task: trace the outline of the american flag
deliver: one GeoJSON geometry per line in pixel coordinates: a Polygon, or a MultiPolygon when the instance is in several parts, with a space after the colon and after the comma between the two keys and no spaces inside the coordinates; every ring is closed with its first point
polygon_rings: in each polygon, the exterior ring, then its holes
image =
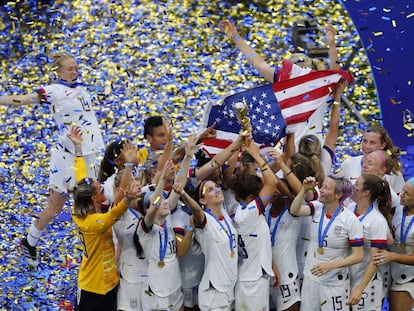
{"type": "Polygon", "coordinates": [[[216,122],[217,137],[203,142],[205,150],[211,157],[222,150],[236,138],[241,128],[232,105],[237,102],[246,102],[249,109],[249,116],[253,131],[253,137],[256,143],[263,145],[275,144],[288,133],[293,133],[303,126],[315,111],[326,102],[336,83],[343,78],[350,82],[354,80],[348,72],[340,70],[328,70],[305,72],[290,62],[284,61],[275,83],[261,86],[226,97],[222,105],[209,104],[201,126],[202,130],[216,122]],[[297,77],[292,78],[292,74],[297,77]]]}

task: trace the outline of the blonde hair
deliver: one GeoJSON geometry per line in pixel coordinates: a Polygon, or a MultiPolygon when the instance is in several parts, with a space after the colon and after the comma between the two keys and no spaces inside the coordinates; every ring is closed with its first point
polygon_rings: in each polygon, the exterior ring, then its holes
{"type": "Polygon", "coordinates": [[[289,61],[301,67],[305,67],[310,68],[316,70],[325,70],[326,66],[324,62],[318,59],[315,59],[310,57],[305,54],[301,53],[294,53],[289,57],[289,61]]]}
{"type": "Polygon", "coordinates": [[[62,62],[66,59],[71,58],[75,59],[74,55],[66,51],[60,51],[62,52],[58,52],[53,55],[53,70],[58,70],[61,68],[62,64],[62,62]]]}
{"type": "Polygon", "coordinates": [[[321,143],[319,139],[316,135],[308,134],[310,135],[305,135],[300,139],[298,147],[298,153],[303,155],[310,159],[312,164],[312,168],[315,173],[315,177],[317,181],[319,186],[321,187],[324,179],[325,179],[325,175],[323,165],[321,161],[321,155],[322,147],[321,143]]]}

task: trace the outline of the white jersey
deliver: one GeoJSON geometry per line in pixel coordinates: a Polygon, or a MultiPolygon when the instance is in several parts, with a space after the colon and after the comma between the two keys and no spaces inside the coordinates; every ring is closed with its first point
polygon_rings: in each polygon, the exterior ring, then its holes
{"type": "Polygon", "coordinates": [[[114,173],[103,182],[102,185],[104,188],[104,192],[106,199],[107,200],[103,203],[105,204],[110,205],[114,202],[114,185],[116,174],[117,173],[114,173]]]}
{"type": "Polygon", "coordinates": [[[166,297],[172,294],[181,288],[181,278],[178,261],[176,253],[176,242],[174,233],[171,222],[171,215],[168,215],[165,220],[164,224],[161,226],[154,224],[149,232],[148,232],[143,220],[141,220],[138,230],[139,239],[149,262],[148,274],[149,276],[148,284],[151,289],[157,296],[166,297]],[[158,266],[160,262],[163,262],[162,267],[158,266]]]}
{"type": "Polygon", "coordinates": [[[361,155],[349,158],[346,159],[342,162],[340,171],[337,175],[348,179],[353,184],[355,184],[356,180],[360,177],[362,173],[363,157],[362,155],[361,155]]]}
{"type": "MultiPolygon", "coordinates": [[[[414,224],[410,228],[410,223],[414,221],[414,215],[406,215],[405,208],[400,205],[396,207],[395,213],[392,220],[392,226],[395,234],[395,238],[393,246],[391,247],[391,251],[397,253],[411,255],[414,250],[414,224]],[[405,243],[402,243],[401,234],[401,228],[403,221],[404,216],[403,234],[406,238],[405,243]]],[[[414,281],[414,265],[407,265],[392,261],[391,264],[391,272],[393,283],[402,284],[414,281]]]]}
{"type": "Polygon", "coordinates": [[[138,211],[132,210],[129,208],[122,217],[115,222],[113,226],[113,231],[114,231],[118,241],[118,245],[121,246],[121,253],[118,268],[123,279],[130,283],[146,282],[148,278],[147,272],[148,268],[148,260],[145,255],[138,257],[133,238],[137,228],[139,221],[142,217],[138,211]]]}
{"type": "Polygon", "coordinates": [[[71,87],[61,84],[53,84],[40,88],[40,92],[44,101],[50,104],[50,111],[57,124],[59,133],[59,142],[55,148],[66,150],[73,154],[75,153],[75,148],[73,144],[67,136],[70,132],[72,125],[80,126],[83,134],[82,150],[83,156],[100,152],[104,147],[102,136],[99,127],[92,105],[91,97],[86,89],[80,86],[75,87],[71,87]]]}
{"type": "MultiPolygon", "coordinates": [[[[296,245],[296,250],[297,260],[299,271],[299,275],[300,279],[303,279],[303,271],[307,253],[309,247],[310,239],[310,229],[312,220],[312,216],[301,216],[299,222],[300,222],[299,227],[300,225],[299,233],[296,245]]],[[[319,191],[318,187],[316,187],[313,199],[310,201],[316,200],[319,196],[319,191]]]]}
{"type": "Polygon", "coordinates": [[[219,219],[205,211],[205,215],[206,219],[203,228],[195,228],[196,238],[202,248],[205,258],[204,272],[199,286],[199,290],[206,290],[213,286],[217,291],[222,292],[233,291],[237,277],[237,266],[238,262],[237,249],[237,232],[233,225],[231,220],[226,211],[222,208],[223,219],[219,219]]]}
{"type": "Polygon", "coordinates": [[[265,216],[263,215],[264,207],[260,197],[258,196],[257,198],[246,205],[239,204],[234,217],[235,226],[238,232],[238,240],[239,254],[241,261],[239,268],[238,277],[238,281],[255,281],[262,277],[264,272],[270,276],[274,276],[272,268],[272,251],[269,228],[266,222],[265,216]]]}
{"type": "MultiPolygon", "coordinates": [[[[328,285],[339,285],[346,281],[349,272],[348,267],[334,269],[319,277],[311,274],[311,268],[320,263],[337,261],[346,258],[349,254],[349,248],[353,246],[363,246],[363,228],[361,223],[355,215],[347,208],[343,208],[336,218],[332,221],[331,225],[323,242],[323,254],[320,254],[317,250],[319,246],[318,241],[318,230],[323,208],[323,204],[318,201],[313,201],[308,204],[313,207],[312,220],[310,234],[310,241],[304,268],[304,276],[308,277],[321,284],[328,285]]],[[[324,214],[322,233],[331,219],[324,214]]]]}
{"type": "Polygon", "coordinates": [[[400,205],[400,198],[398,194],[397,196],[397,194],[390,186],[390,191],[392,207],[394,208],[399,205],[400,205]]]}
{"type": "MultiPolygon", "coordinates": [[[[201,247],[195,239],[193,235],[190,247],[186,255],[182,257],[178,257],[180,267],[182,282],[182,288],[186,289],[192,288],[199,285],[203,272],[204,262],[204,255],[202,251],[201,247]]],[[[190,226],[190,215],[182,209],[181,204],[178,204],[177,208],[172,212],[172,223],[174,230],[176,234],[183,236],[185,235],[185,228],[190,226]]]]}
{"type": "Polygon", "coordinates": [[[392,190],[393,190],[398,194],[402,192],[405,182],[404,178],[401,172],[398,172],[398,174],[390,173],[392,174],[385,174],[384,179],[387,180],[392,190]]]}
{"type": "Polygon", "coordinates": [[[298,266],[299,271],[298,271],[300,279],[303,279],[303,274],[304,266],[306,259],[307,252],[309,248],[310,238],[310,229],[312,218],[311,216],[301,216],[299,222],[299,233],[298,238],[296,244],[296,255],[298,266]]]}
{"type": "MultiPolygon", "coordinates": [[[[362,215],[356,215],[363,226],[364,246],[364,257],[363,262],[350,266],[351,278],[351,288],[353,289],[360,284],[371,259],[371,248],[374,247],[381,249],[386,249],[387,245],[388,224],[385,218],[378,209],[373,206],[362,215]]],[[[356,205],[357,204],[353,203],[347,207],[355,214],[356,205]]],[[[381,273],[376,276],[382,280],[381,273]]]]}
{"type": "MultiPolygon", "coordinates": [[[[362,175],[363,155],[359,155],[354,157],[349,158],[343,161],[340,172],[336,175],[347,178],[349,180],[354,184],[358,178],[362,175]]],[[[403,175],[400,173],[396,174],[392,173],[390,174],[384,174],[384,178],[389,184],[391,189],[397,193],[401,192],[405,182],[403,175]]]]}
{"type": "Polygon", "coordinates": [[[231,189],[223,190],[224,202],[223,204],[226,210],[230,217],[233,217],[239,204],[239,203],[235,198],[234,193],[231,189]]]}
{"type": "Polygon", "coordinates": [[[271,214],[271,206],[269,203],[266,213],[266,219],[269,226],[270,224],[270,232],[272,247],[273,261],[277,266],[279,270],[281,279],[280,284],[288,284],[294,282],[298,276],[298,266],[296,252],[296,244],[298,239],[300,227],[300,222],[301,218],[293,216],[289,213],[288,208],[284,209],[279,215],[275,216],[271,214]]]}

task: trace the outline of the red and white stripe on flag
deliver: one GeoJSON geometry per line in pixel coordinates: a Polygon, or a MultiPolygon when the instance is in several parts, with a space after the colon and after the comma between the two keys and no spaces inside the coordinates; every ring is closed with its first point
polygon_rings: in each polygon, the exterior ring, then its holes
{"type": "MultiPolygon", "coordinates": [[[[306,74],[285,80],[281,79],[287,77],[286,73],[278,76],[279,80],[272,85],[283,116],[287,125],[286,130],[287,133],[295,132],[299,124],[307,121],[311,116],[322,104],[326,102],[334,87],[342,78],[346,79],[350,84],[353,80],[352,76],[348,72],[341,70],[324,70],[320,71],[312,71],[306,74]]],[[[298,67],[285,60],[284,65],[288,68],[298,67]]]]}
{"type": "MultiPolygon", "coordinates": [[[[286,133],[297,133],[306,123],[315,111],[326,103],[329,96],[332,92],[335,85],[340,79],[344,78],[350,83],[354,80],[348,72],[340,70],[332,70],[312,71],[308,68],[302,68],[285,60],[282,67],[277,76],[277,80],[273,85],[273,90],[281,111],[283,117],[286,123],[286,133]]],[[[208,155],[213,156],[229,145],[238,136],[234,132],[218,131],[215,139],[208,139],[203,142],[203,149],[208,155]]],[[[212,105],[210,102],[204,116],[199,131],[206,129],[212,105]]]]}

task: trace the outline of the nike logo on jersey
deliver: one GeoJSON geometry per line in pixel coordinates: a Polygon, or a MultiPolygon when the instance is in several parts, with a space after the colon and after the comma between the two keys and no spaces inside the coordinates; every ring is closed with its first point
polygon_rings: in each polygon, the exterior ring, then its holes
{"type": "Polygon", "coordinates": [[[65,90],[65,95],[67,96],[69,96],[73,93],[71,92],[67,92],[69,91],[65,90]]]}

